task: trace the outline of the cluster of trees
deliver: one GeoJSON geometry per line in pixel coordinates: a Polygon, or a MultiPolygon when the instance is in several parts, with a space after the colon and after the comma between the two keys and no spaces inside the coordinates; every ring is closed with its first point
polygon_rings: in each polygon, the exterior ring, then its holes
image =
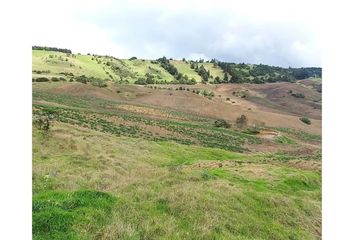
{"type": "Polygon", "coordinates": [[[177,81],[177,82],[174,83],[187,84],[193,85],[191,84],[196,84],[196,80],[193,78],[189,79],[187,75],[183,75],[182,73],[178,73],[176,77],[175,75],[175,77],[177,81]]]}
{"type": "MultiPolygon", "coordinates": [[[[151,61],[151,63],[156,64],[161,64],[159,65],[172,75],[174,76],[175,80],[175,81],[170,82],[173,84],[196,84],[196,81],[193,77],[192,79],[188,78],[188,76],[178,72],[177,68],[170,63],[170,60],[172,60],[172,58],[168,59],[164,56],[163,57],[158,59],[155,61],[151,61]]],[[[134,83],[139,84],[144,83],[144,80],[142,79],[139,80],[134,83]]],[[[148,82],[153,82],[147,78],[145,82],[147,83],[145,84],[151,84],[148,82]]]]}
{"type": "MultiPolygon", "coordinates": [[[[247,127],[248,125],[248,117],[247,119],[246,115],[242,114],[241,116],[236,119],[235,126],[239,129],[243,129],[247,127]]],[[[226,128],[230,128],[231,126],[232,125],[225,120],[223,119],[219,119],[214,122],[214,126],[217,127],[226,128]]]]}
{"type": "Polygon", "coordinates": [[[40,46],[32,46],[32,50],[40,50],[51,51],[55,51],[60,52],[67,53],[71,54],[72,52],[71,50],[63,48],[50,47],[40,46]]]}
{"type": "Polygon", "coordinates": [[[238,63],[240,64],[223,62],[214,59],[210,61],[219,66],[223,70],[224,74],[224,79],[215,79],[215,83],[236,83],[251,82],[255,83],[276,82],[282,81],[283,82],[288,82],[296,80],[305,79],[311,77],[322,77],[322,68],[285,68],[260,64],[252,65],[253,66],[243,63],[238,63]]]}
{"type": "MultiPolygon", "coordinates": [[[[199,67],[197,62],[192,61],[190,65],[191,69],[194,69],[198,74],[199,75],[201,76],[202,80],[205,83],[209,81],[207,80],[211,77],[210,72],[208,69],[207,71],[203,65],[202,65],[199,67]]],[[[198,61],[200,62],[198,63],[202,63],[205,61],[202,59],[198,61]]]]}
{"type": "Polygon", "coordinates": [[[76,80],[74,81],[80,82],[84,84],[90,83],[95,86],[102,87],[107,87],[107,85],[106,81],[103,80],[99,78],[92,77],[88,77],[84,75],[80,75],[82,76],[78,76],[74,78],[76,80]]]}
{"type": "Polygon", "coordinates": [[[177,68],[170,63],[168,59],[164,56],[161,58],[157,59],[157,62],[159,62],[161,66],[162,67],[168,72],[172,75],[175,76],[179,73],[178,72],[177,68]]]}
{"type": "Polygon", "coordinates": [[[320,68],[289,68],[292,69],[293,74],[295,78],[300,80],[301,79],[305,79],[311,77],[322,77],[322,69],[320,68]]]}

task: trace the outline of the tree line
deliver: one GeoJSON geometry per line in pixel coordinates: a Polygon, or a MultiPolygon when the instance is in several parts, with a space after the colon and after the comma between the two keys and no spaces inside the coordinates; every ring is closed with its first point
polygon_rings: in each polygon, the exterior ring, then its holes
{"type": "Polygon", "coordinates": [[[32,46],[32,50],[40,50],[51,51],[55,51],[60,52],[67,53],[71,54],[73,52],[69,49],[61,48],[52,47],[38,46],[32,46]]]}

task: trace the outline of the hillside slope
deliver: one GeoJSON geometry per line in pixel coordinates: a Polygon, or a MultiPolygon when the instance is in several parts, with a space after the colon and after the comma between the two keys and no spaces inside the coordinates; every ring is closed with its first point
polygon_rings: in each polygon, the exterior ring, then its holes
{"type": "MultiPolygon", "coordinates": [[[[32,146],[33,150],[32,175],[33,196],[32,214],[33,239],[236,239],[243,240],[266,239],[321,239],[322,173],[321,153],[322,147],[322,80],[317,78],[258,84],[245,83],[193,84],[177,84],[175,79],[201,78],[190,66],[190,62],[171,60],[118,59],[114,57],[72,54],[66,49],[62,51],[33,50],[32,114],[33,118],[32,146]],[[157,82],[164,84],[146,84],[147,80],[157,82]],[[179,73],[173,76],[169,72],[175,72],[175,67],[179,73]],[[136,81],[147,85],[132,84],[136,81]]],[[[215,78],[225,76],[221,67],[213,63],[198,63],[215,78]]],[[[263,74],[273,76],[273,69],[261,68],[263,74]]],[[[227,77],[235,79],[231,64],[231,74],[227,73],[227,77]]],[[[253,65],[248,65],[248,73],[252,72],[253,65]]],[[[238,64],[236,71],[246,67],[238,64]]]]}
{"type": "MultiPolygon", "coordinates": [[[[33,137],[33,239],[199,239],[321,239],[321,136],[298,130],[302,123],[295,117],[281,113],[272,124],[277,127],[269,127],[267,117],[272,120],[276,113],[259,111],[253,116],[246,114],[251,122],[256,120],[267,121],[267,125],[259,126],[259,132],[253,132],[253,128],[241,130],[230,120],[231,128],[215,127],[215,120],[225,112],[239,116],[241,108],[226,102],[208,98],[186,90],[151,88],[133,85],[109,85],[103,88],[81,83],[51,82],[47,83],[33,83],[33,116],[34,120],[33,137]],[[46,118],[50,119],[50,128],[46,131],[36,119],[46,118]],[[295,126],[287,125],[292,120],[295,126]],[[288,128],[280,127],[284,123],[288,128]]],[[[317,128],[316,121],[312,124],[303,128],[307,131],[317,128]]]]}
{"type": "Polygon", "coordinates": [[[57,51],[41,50],[41,46],[32,50],[33,74],[33,81],[48,81],[45,79],[57,81],[57,79],[65,81],[78,81],[82,82],[84,79],[77,79],[83,75],[88,78],[96,78],[92,81],[111,81],[121,83],[134,83],[145,84],[158,83],[162,84],[171,83],[184,83],[193,84],[201,82],[204,77],[204,82],[213,83],[246,83],[287,82],[293,82],[300,79],[306,79],[310,77],[320,77],[322,73],[320,68],[283,68],[264,65],[227,63],[218,61],[214,59],[209,61],[176,60],[168,59],[164,57],[156,60],[150,60],[138,59],[134,57],[130,59],[120,59],[110,56],[72,54],[69,49],[63,52],[57,51]]]}

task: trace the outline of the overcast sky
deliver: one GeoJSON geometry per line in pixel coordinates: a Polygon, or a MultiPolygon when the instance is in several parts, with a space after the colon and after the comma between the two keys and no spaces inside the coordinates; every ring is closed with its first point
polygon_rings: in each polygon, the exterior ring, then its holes
{"type": "Polygon", "coordinates": [[[265,1],[197,0],[129,0],[112,1],[108,0],[92,1],[67,1],[37,1],[36,13],[33,14],[32,44],[68,48],[74,52],[104,54],[110,55],[120,58],[127,58],[134,56],[140,58],[155,59],[162,56],[176,58],[197,59],[201,58],[208,59],[215,58],[219,60],[233,62],[260,63],[287,67],[316,66],[321,66],[321,50],[319,6],[315,2],[305,1],[281,1],[269,0],[265,1]]]}

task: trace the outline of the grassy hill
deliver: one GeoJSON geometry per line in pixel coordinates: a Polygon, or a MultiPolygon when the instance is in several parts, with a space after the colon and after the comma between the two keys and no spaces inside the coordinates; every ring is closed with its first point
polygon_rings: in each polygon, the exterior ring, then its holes
{"type": "Polygon", "coordinates": [[[134,58],[128,59],[120,59],[110,56],[72,54],[69,49],[63,52],[35,47],[32,51],[33,73],[33,81],[49,81],[53,78],[65,81],[77,81],[77,77],[84,75],[88,78],[93,78],[102,82],[111,81],[121,83],[135,83],[138,79],[140,84],[153,83],[158,83],[162,84],[171,83],[189,83],[194,84],[202,81],[202,74],[195,69],[190,67],[192,63],[196,65],[200,68],[203,67],[208,74],[208,83],[242,83],[246,82],[255,83],[259,83],[283,81],[288,82],[311,77],[321,77],[321,68],[308,68],[292,69],[276,67],[264,65],[227,63],[218,61],[214,59],[206,62],[202,61],[174,60],[166,60],[168,65],[175,67],[176,71],[172,73],[162,65],[160,61],[139,59],[134,58]],[[225,72],[228,77],[227,81],[224,78],[225,72]],[[215,82],[215,78],[220,79],[215,82]]]}
{"type": "MultiPolygon", "coordinates": [[[[217,96],[210,100],[202,95],[185,90],[162,88],[154,88],[131,85],[109,85],[104,88],[73,82],[35,82],[33,86],[33,233],[34,239],[256,239],[319,239],[321,235],[321,136],[305,132],[315,124],[307,126],[294,117],[294,121],[306,130],[281,127],[279,115],[276,127],[264,125],[255,128],[251,127],[252,116],[247,113],[250,123],[249,128],[239,129],[230,120],[231,128],[216,127],[214,122],[219,117],[218,113],[198,111],[194,106],[206,106],[210,109],[232,108],[237,111],[238,107],[225,101],[220,102],[217,96]],[[44,131],[42,118],[50,121],[50,129],[44,131]],[[164,104],[153,103],[161,100],[164,104]]],[[[218,90],[221,95],[233,90],[224,88],[218,90]]],[[[264,113],[258,111],[257,115],[273,116],[271,111],[264,113]]]]}
{"type": "MultiPolygon", "coordinates": [[[[321,116],[322,112],[321,79],[313,78],[291,82],[281,82],[258,84],[243,83],[235,84],[176,84],[176,77],[169,73],[174,67],[182,74],[201,82],[200,76],[191,68],[189,62],[173,60],[163,64],[156,60],[122,59],[106,56],[72,54],[70,50],[52,51],[37,49],[33,51],[33,81],[32,85],[33,143],[32,181],[33,191],[33,239],[243,239],[321,239],[321,189],[321,116]],[[164,83],[141,86],[133,83],[140,78],[148,78],[164,83]],[[304,123],[300,118],[308,118],[309,124],[304,123]]],[[[224,73],[221,66],[209,62],[200,64],[214,77],[223,77],[224,73]]],[[[248,65],[250,72],[256,65],[248,65]]]]}

